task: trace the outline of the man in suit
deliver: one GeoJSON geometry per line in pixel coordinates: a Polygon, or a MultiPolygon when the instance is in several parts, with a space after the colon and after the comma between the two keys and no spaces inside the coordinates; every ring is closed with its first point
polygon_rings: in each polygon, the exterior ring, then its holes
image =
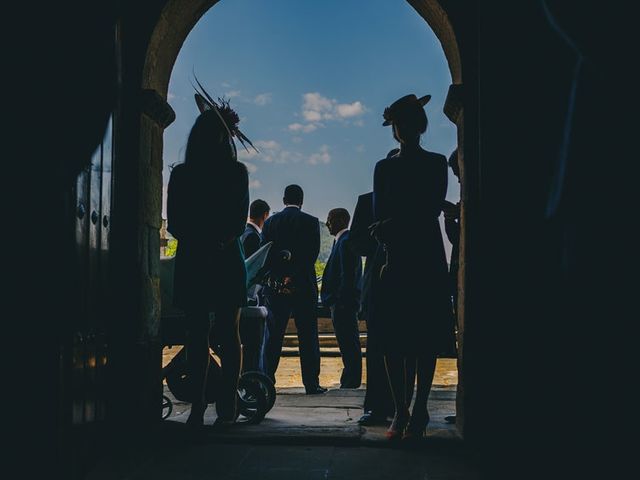
{"type": "Polygon", "coordinates": [[[350,215],[346,209],[336,208],[329,212],[326,224],[330,232],[335,238],[333,247],[325,268],[322,280],[321,298],[324,305],[330,308],[334,330],[340,350],[344,367],[341,377],[341,388],[359,388],[362,378],[362,356],[359,338],[358,321],[357,316],[360,304],[362,269],[361,257],[354,252],[349,243],[349,229],[350,215]]]}
{"type": "MultiPolygon", "coordinates": [[[[265,346],[268,339],[268,332],[264,321],[254,318],[241,318],[240,325],[240,333],[243,350],[242,358],[243,362],[242,366],[243,372],[254,371],[265,371],[265,346]]],[[[260,248],[262,241],[262,228],[270,212],[270,207],[264,200],[258,199],[252,202],[249,209],[249,220],[246,225],[245,230],[240,238],[243,246],[245,258],[248,258],[260,248]]],[[[258,292],[258,298],[262,297],[258,292]]]]}
{"type": "Polygon", "coordinates": [[[371,425],[385,422],[387,417],[393,415],[395,410],[380,344],[379,331],[375,322],[374,305],[370,298],[371,286],[374,277],[382,265],[376,266],[376,252],[378,248],[378,243],[370,233],[369,226],[374,223],[373,204],[373,192],[369,192],[358,197],[350,232],[350,243],[355,253],[366,258],[363,279],[361,309],[361,314],[365,319],[367,326],[366,369],[366,392],[364,402],[364,413],[358,422],[363,425],[371,425]]]}
{"type": "Polygon", "coordinates": [[[249,214],[249,220],[246,225],[245,230],[241,237],[241,240],[245,254],[245,258],[248,258],[260,248],[262,241],[262,229],[270,213],[270,208],[266,201],[258,199],[251,202],[249,214]]]}
{"type": "Polygon", "coordinates": [[[265,222],[263,230],[263,243],[274,241],[267,262],[271,263],[283,249],[291,252],[291,257],[280,273],[287,279],[287,290],[279,292],[271,290],[267,292],[267,301],[272,314],[268,322],[269,337],[266,348],[267,370],[268,374],[274,382],[281,353],[283,340],[289,318],[293,315],[295,321],[299,343],[302,378],[307,394],[320,394],[328,391],[319,385],[320,357],[317,316],[318,293],[315,269],[315,264],[320,248],[320,237],[319,222],[317,218],[301,211],[304,196],[302,188],[297,185],[288,185],[285,190],[283,201],[285,205],[284,209],[271,217],[265,222]]]}

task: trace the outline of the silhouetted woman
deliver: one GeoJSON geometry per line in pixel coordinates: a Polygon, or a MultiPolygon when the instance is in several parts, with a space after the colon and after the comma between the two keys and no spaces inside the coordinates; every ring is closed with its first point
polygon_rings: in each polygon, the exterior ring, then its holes
{"type": "Polygon", "coordinates": [[[190,133],[185,154],[185,163],[177,166],[172,170],[168,190],[168,229],[178,240],[174,281],[174,303],[186,312],[188,333],[187,346],[188,371],[194,390],[194,398],[188,423],[193,426],[202,425],[206,407],[205,386],[209,362],[210,330],[215,332],[215,341],[219,348],[222,370],[220,387],[216,402],[219,423],[233,423],[237,416],[236,396],[239,375],[241,368],[241,347],[238,328],[240,307],[246,304],[246,272],[239,237],[244,231],[249,204],[248,175],[245,165],[237,161],[229,130],[218,111],[211,109],[203,112],[197,119],[190,133]],[[214,328],[210,329],[210,312],[215,313],[214,328]]]}
{"type": "Polygon", "coordinates": [[[436,355],[444,349],[451,334],[451,308],[445,251],[438,219],[442,209],[447,189],[447,161],[444,156],[424,150],[420,147],[420,138],[427,128],[427,118],[423,107],[431,96],[419,99],[414,95],[407,95],[385,109],[383,125],[392,125],[394,138],[400,143],[400,152],[377,163],[374,175],[374,233],[381,243],[377,255],[382,256],[384,264],[373,293],[383,326],[385,343],[384,348],[386,365],[395,405],[395,415],[387,434],[388,439],[423,437],[429,419],[427,404],[436,363],[436,355]],[[409,413],[408,388],[412,390],[415,379],[411,365],[416,365],[417,392],[413,410],[409,413]]]}

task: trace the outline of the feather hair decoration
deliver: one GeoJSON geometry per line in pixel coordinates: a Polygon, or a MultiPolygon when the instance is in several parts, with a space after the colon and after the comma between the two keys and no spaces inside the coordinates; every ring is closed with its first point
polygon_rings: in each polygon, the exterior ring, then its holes
{"type": "Polygon", "coordinates": [[[240,119],[238,115],[230,106],[229,101],[219,97],[217,102],[209,95],[194,74],[194,77],[197,87],[192,84],[196,93],[194,95],[198,109],[202,113],[208,110],[214,110],[220,118],[228,133],[230,138],[236,137],[248,153],[249,151],[247,144],[259,154],[259,151],[248,138],[241,131],[238,126],[240,119]]]}

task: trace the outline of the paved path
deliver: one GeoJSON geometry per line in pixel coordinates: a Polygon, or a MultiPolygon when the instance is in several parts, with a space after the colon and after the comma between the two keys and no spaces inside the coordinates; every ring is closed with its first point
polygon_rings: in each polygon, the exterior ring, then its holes
{"type": "MultiPolygon", "coordinates": [[[[216,432],[213,428],[207,429],[207,439],[215,441],[254,443],[268,443],[272,442],[300,444],[348,444],[352,445],[381,444],[386,445],[384,434],[387,426],[362,427],[356,422],[362,414],[364,389],[334,389],[323,395],[305,395],[302,388],[288,388],[279,390],[275,405],[264,420],[258,425],[238,425],[224,433],[216,432]]],[[[435,388],[430,396],[429,407],[431,420],[426,437],[441,440],[454,440],[458,438],[455,427],[444,422],[444,417],[455,412],[455,390],[451,388],[435,388]]],[[[190,405],[176,401],[173,414],[167,421],[169,428],[175,430],[179,424],[186,422],[190,405]]],[[[216,418],[214,406],[210,406],[205,413],[205,425],[212,425],[216,418]]]]}
{"type": "MultiPolygon", "coordinates": [[[[189,439],[184,423],[188,414],[188,405],[178,403],[174,416],[162,424],[160,446],[151,459],[123,477],[129,480],[202,480],[206,479],[237,480],[313,480],[317,479],[344,480],[405,480],[475,480],[479,477],[464,451],[462,443],[453,427],[444,423],[444,416],[453,412],[455,392],[452,388],[435,388],[430,399],[431,423],[426,440],[410,446],[403,442],[391,443],[383,439],[386,427],[362,428],[356,422],[360,415],[364,390],[331,390],[326,395],[306,396],[295,388],[280,389],[275,407],[260,425],[238,425],[224,433],[218,433],[209,426],[202,441],[194,442],[189,439]]],[[[215,409],[211,407],[206,412],[205,423],[211,425],[215,418],[215,409]]],[[[96,480],[108,477],[94,476],[96,480]]]]}

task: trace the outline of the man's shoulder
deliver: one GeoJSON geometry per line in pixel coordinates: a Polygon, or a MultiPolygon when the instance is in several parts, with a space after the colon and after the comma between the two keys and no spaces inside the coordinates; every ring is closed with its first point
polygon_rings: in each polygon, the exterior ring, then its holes
{"type": "Polygon", "coordinates": [[[303,218],[306,221],[310,223],[318,222],[319,221],[318,218],[312,215],[300,210],[298,210],[298,213],[302,219],[303,218]]]}
{"type": "Polygon", "coordinates": [[[367,192],[369,193],[362,194],[358,196],[358,203],[366,203],[372,201],[373,197],[373,192],[367,192]]]}
{"type": "Polygon", "coordinates": [[[254,226],[250,224],[246,224],[244,232],[244,235],[248,236],[253,234],[258,235],[258,233],[254,226]]]}

